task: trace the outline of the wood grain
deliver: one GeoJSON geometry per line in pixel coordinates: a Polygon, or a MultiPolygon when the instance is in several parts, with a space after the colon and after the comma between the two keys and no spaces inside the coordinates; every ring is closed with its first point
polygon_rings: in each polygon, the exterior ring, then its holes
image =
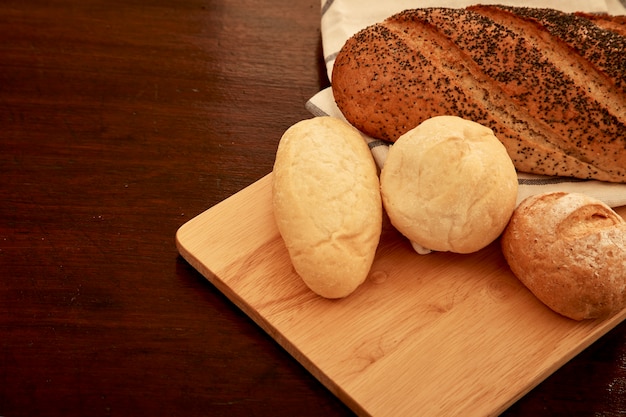
{"type": "Polygon", "coordinates": [[[182,255],[334,393],[361,416],[428,415],[498,415],[561,366],[626,318],[626,310],[610,319],[576,322],[554,313],[535,298],[511,273],[496,242],[480,252],[468,255],[438,253],[425,256],[417,255],[406,240],[387,223],[368,280],[346,299],[328,300],[317,296],[306,287],[294,271],[274,221],[271,200],[271,174],[183,225],[177,233],[178,248],[182,255]]]}
{"type": "MultiPolygon", "coordinates": [[[[303,108],[306,100],[327,85],[320,44],[319,1],[255,0],[56,0],[0,1],[0,328],[0,416],[186,416],[350,416],[353,412],[214,286],[177,254],[174,234],[183,224],[270,173],[278,140],[288,126],[311,115],[303,108]]],[[[622,324],[596,342],[508,409],[507,416],[598,415],[619,416],[626,410],[626,327],[622,324]]]]}

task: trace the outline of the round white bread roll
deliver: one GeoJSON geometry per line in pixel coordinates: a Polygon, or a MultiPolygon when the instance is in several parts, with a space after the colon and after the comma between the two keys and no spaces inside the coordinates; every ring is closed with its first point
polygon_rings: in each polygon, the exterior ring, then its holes
{"type": "Polygon", "coordinates": [[[612,209],[600,201],[582,194],[574,193],[553,192],[527,197],[516,209],[501,239],[503,253],[514,274],[536,297],[553,310],[571,319],[578,320],[610,316],[626,308],[626,222],[612,209]]]}
{"type": "Polygon", "coordinates": [[[295,270],[311,290],[325,298],[341,298],[350,294],[367,279],[380,238],[382,226],[382,206],[377,168],[367,145],[357,130],[339,119],[327,117],[317,117],[298,122],[285,132],[279,144],[273,171],[273,207],[278,229],[285,243],[295,270]]]}
{"type": "Polygon", "coordinates": [[[414,244],[431,250],[461,253],[472,253],[483,248],[495,240],[505,228],[516,204],[518,184],[516,171],[506,149],[490,129],[477,123],[454,116],[438,116],[426,120],[400,137],[390,148],[388,156],[382,169],[380,178],[383,203],[393,225],[414,244]]]}

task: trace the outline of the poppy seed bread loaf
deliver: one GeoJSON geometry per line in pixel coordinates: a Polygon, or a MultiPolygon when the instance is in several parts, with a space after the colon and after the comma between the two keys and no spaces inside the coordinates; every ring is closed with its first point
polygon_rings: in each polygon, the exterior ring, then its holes
{"type": "Polygon", "coordinates": [[[549,9],[516,8],[499,6],[477,6],[465,9],[429,8],[407,10],[360,31],[348,40],[337,56],[332,72],[332,88],[336,103],[348,121],[360,130],[373,137],[393,142],[428,118],[439,115],[453,115],[474,121],[491,128],[502,143],[519,171],[541,174],[626,183],[626,37],[583,15],[568,14],[549,9]]]}

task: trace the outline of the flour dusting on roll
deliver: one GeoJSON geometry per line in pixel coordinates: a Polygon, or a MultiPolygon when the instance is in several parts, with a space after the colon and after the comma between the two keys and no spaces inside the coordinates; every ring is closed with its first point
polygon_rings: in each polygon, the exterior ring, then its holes
{"type": "Polygon", "coordinates": [[[501,239],[502,250],[513,272],[519,279],[536,297],[553,310],[567,317],[577,320],[606,317],[626,308],[626,222],[614,211],[599,200],[577,193],[552,192],[529,197],[522,202],[514,213],[501,239]]]}

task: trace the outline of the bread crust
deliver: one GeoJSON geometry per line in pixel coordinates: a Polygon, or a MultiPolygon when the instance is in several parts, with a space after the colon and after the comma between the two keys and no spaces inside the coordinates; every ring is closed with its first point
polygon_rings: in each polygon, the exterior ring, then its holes
{"type": "Polygon", "coordinates": [[[274,214],[279,231],[285,243],[295,270],[311,290],[325,298],[340,298],[349,295],[366,279],[372,264],[382,229],[382,209],[377,168],[367,145],[358,131],[339,119],[328,117],[318,117],[298,122],[286,130],[278,146],[273,174],[272,195],[274,214]]]}
{"type": "Polygon", "coordinates": [[[482,6],[471,9],[432,8],[407,10],[361,31],[348,40],[335,60],[332,77],[332,87],[336,103],[348,121],[366,134],[392,142],[427,118],[439,115],[455,115],[490,127],[505,146],[517,169],[524,172],[626,183],[626,83],[623,69],[626,61],[623,49],[614,49],[626,45],[626,39],[617,33],[599,28],[590,20],[574,15],[570,21],[597,28],[598,42],[581,44],[588,52],[582,55],[574,49],[577,37],[562,39],[553,28],[559,20],[535,17],[528,12],[522,16],[521,9],[482,6]],[[602,39],[611,41],[611,47],[602,48],[602,39]]]}
{"type": "Polygon", "coordinates": [[[502,251],[512,271],[525,286],[546,305],[558,313],[575,320],[608,317],[626,308],[626,222],[617,213],[600,201],[582,194],[557,192],[530,196],[518,206],[501,238],[502,251]]]}
{"type": "Polygon", "coordinates": [[[467,253],[478,251],[497,239],[507,224],[516,204],[518,184],[516,171],[505,149],[490,129],[471,121],[452,116],[439,116],[427,120],[402,136],[391,148],[381,172],[381,190],[384,206],[393,225],[405,236],[415,244],[431,250],[467,253]]]}

